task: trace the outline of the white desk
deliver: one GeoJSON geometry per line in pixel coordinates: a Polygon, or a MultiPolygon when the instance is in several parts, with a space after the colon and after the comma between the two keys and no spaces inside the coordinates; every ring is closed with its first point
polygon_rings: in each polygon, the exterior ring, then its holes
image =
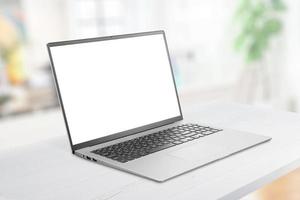
{"type": "Polygon", "coordinates": [[[71,155],[70,149],[61,114],[56,110],[35,114],[29,117],[23,117],[19,119],[0,121],[0,140],[4,139],[6,143],[21,141],[17,137],[24,138],[26,145],[19,147],[8,146],[0,152],[0,199],[26,199],[30,200],[53,199],[89,199],[93,200],[100,199],[120,200],[129,199],[173,199],[177,200],[196,199],[237,199],[253,191],[296,168],[300,166],[300,116],[296,114],[256,108],[242,105],[228,104],[212,104],[196,108],[191,112],[185,113],[185,118],[197,116],[200,122],[268,135],[272,137],[272,141],[227,158],[173,179],[164,183],[158,183],[87,161],[71,155]],[[41,138],[48,138],[34,144],[26,140],[26,135],[39,134],[41,138]]]}

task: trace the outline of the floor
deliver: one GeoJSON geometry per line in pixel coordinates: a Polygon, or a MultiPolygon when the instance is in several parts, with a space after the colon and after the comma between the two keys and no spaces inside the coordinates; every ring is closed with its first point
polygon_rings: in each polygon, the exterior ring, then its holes
{"type": "Polygon", "coordinates": [[[250,194],[243,198],[241,199],[244,200],[300,200],[300,168],[299,168],[284,176],[256,191],[250,194]]]}

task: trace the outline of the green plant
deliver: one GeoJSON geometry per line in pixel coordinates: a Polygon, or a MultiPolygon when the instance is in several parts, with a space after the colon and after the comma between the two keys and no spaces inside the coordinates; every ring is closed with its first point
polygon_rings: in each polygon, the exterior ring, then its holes
{"type": "Polygon", "coordinates": [[[236,50],[241,51],[244,55],[245,61],[249,63],[261,60],[268,47],[270,40],[282,30],[282,22],[280,18],[282,13],[286,10],[284,3],[280,0],[241,0],[237,10],[235,17],[238,23],[239,27],[239,31],[237,36],[235,39],[235,46],[236,50]]]}

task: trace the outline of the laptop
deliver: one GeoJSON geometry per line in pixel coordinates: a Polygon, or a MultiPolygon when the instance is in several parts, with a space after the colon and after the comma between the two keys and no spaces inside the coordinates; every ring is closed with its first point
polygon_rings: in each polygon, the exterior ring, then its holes
{"type": "Polygon", "coordinates": [[[163,182],[179,175],[221,159],[233,154],[270,140],[272,138],[261,135],[218,127],[201,123],[201,119],[194,119],[190,121],[184,120],[180,105],[164,30],[140,33],[76,40],[48,43],[47,45],[58,95],[71,147],[72,153],[84,159],[156,181],[163,182]]]}

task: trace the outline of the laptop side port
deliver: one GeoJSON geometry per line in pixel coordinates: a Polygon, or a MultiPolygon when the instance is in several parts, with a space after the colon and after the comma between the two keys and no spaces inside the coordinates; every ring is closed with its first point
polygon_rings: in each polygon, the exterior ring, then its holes
{"type": "Polygon", "coordinates": [[[91,161],[97,162],[97,160],[88,156],[85,156],[85,158],[91,161]]]}
{"type": "Polygon", "coordinates": [[[86,156],[86,159],[91,160],[93,160],[88,156],[86,156]]]}

